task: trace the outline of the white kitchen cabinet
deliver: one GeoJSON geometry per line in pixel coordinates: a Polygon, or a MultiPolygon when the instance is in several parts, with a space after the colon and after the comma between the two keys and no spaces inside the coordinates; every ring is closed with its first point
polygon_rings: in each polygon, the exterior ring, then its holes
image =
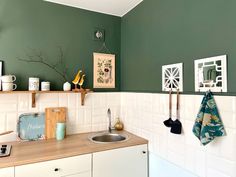
{"type": "Polygon", "coordinates": [[[94,153],[93,156],[93,177],[147,177],[148,175],[148,164],[147,160],[148,158],[147,149],[147,145],[140,145],[136,146],[122,148],[94,153]]]}
{"type": "Polygon", "coordinates": [[[62,176],[65,177],[91,177],[91,172],[87,172],[83,173],[75,174],[67,176],[62,176]]]}
{"type": "Polygon", "coordinates": [[[15,167],[15,177],[25,177],[29,176],[36,177],[91,177],[91,161],[92,155],[90,154],[86,154],[88,155],[83,155],[72,157],[55,160],[37,163],[30,164],[26,165],[18,166],[15,167]]]}
{"type": "Polygon", "coordinates": [[[14,167],[9,167],[11,168],[0,168],[0,177],[14,177],[14,167]]]}

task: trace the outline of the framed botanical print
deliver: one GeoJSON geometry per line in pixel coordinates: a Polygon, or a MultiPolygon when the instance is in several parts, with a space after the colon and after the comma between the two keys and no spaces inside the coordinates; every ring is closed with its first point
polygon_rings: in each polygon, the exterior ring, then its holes
{"type": "Polygon", "coordinates": [[[93,88],[115,88],[115,55],[111,54],[97,53],[93,53],[93,67],[94,65],[93,74],[93,88]]]}
{"type": "Polygon", "coordinates": [[[3,74],[3,61],[0,60],[0,91],[2,89],[1,86],[2,85],[1,82],[1,77],[3,74]]]}
{"type": "Polygon", "coordinates": [[[3,72],[3,61],[0,60],[0,76],[2,76],[3,72]]]}

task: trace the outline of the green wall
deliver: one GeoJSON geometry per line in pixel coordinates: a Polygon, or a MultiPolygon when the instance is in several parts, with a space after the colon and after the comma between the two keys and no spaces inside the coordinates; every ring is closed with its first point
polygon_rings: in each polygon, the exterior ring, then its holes
{"type": "Polygon", "coordinates": [[[120,42],[121,34],[120,30],[121,18],[74,8],[51,3],[40,0],[0,0],[0,60],[4,60],[5,64],[5,74],[15,74],[17,77],[18,90],[24,90],[28,88],[28,78],[31,76],[37,76],[41,78],[41,80],[49,80],[53,90],[57,89],[58,90],[62,89],[63,80],[61,80],[59,76],[42,64],[30,63],[25,63],[18,60],[18,57],[25,58],[27,54],[32,53],[32,50],[40,51],[47,57],[47,61],[53,64],[57,61],[59,52],[58,51],[58,46],[62,47],[64,51],[66,64],[68,68],[68,75],[71,79],[80,67],[85,70],[87,78],[86,81],[86,87],[92,88],[93,78],[92,74],[93,72],[92,53],[100,49],[103,42],[93,41],[93,31],[95,27],[99,27],[105,29],[106,37],[106,44],[110,51],[116,55],[116,89],[113,90],[119,90],[120,77],[120,42]]]}
{"type": "Polygon", "coordinates": [[[236,0],[149,0],[144,0],[142,3],[122,18],[121,27],[121,91],[161,92],[161,65],[184,62],[184,91],[190,93],[194,91],[194,60],[207,57],[220,55],[224,54],[228,54],[228,92],[236,92],[235,72],[236,62],[236,9],[236,0]]]}
{"type": "Polygon", "coordinates": [[[236,12],[234,8],[236,4],[234,0],[223,1],[221,0],[207,0],[203,1],[189,0],[145,0],[128,14],[121,18],[70,7],[55,4],[38,0],[0,0],[0,60],[5,60],[5,74],[15,74],[17,78],[18,90],[23,90],[27,89],[28,81],[28,77],[35,76],[39,77],[43,80],[50,80],[53,90],[61,90],[63,82],[59,76],[42,64],[20,62],[19,57],[23,58],[33,50],[40,51],[47,57],[47,61],[51,63],[55,63],[58,57],[58,45],[63,48],[65,56],[65,64],[68,68],[68,75],[71,79],[79,67],[84,69],[87,76],[86,87],[92,88],[92,76],[93,70],[92,53],[100,48],[103,43],[93,40],[93,31],[95,27],[104,28],[106,33],[106,43],[110,51],[116,54],[116,90],[128,91],[157,92],[161,92],[161,65],[170,64],[180,62],[184,62],[184,91],[191,93],[194,91],[194,76],[193,61],[195,59],[226,54],[228,55],[228,89],[229,93],[236,93],[236,85],[234,81],[234,68],[236,65],[236,12]]]}

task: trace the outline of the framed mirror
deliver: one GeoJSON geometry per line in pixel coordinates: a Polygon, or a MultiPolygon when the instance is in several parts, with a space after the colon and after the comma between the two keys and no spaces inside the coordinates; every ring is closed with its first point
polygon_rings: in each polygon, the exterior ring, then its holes
{"type": "Polygon", "coordinates": [[[195,91],[198,92],[204,92],[210,90],[213,92],[227,92],[227,59],[226,55],[221,55],[223,56],[219,56],[208,58],[196,60],[194,61],[195,73],[195,91]]]}

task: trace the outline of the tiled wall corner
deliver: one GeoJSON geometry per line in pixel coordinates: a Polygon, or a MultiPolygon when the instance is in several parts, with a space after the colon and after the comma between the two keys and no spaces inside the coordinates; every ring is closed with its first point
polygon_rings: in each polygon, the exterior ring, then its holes
{"type": "MultiPolygon", "coordinates": [[[[198,139],[193,135],[192,131],[193,125],[201,103],[202,96],[198,95],[180,95],[180,120],[183,126],[183,131],[182,135],[175,135],[170,133],[170,129],[163,125],[163,121],[169,118],[168,111],[168,94],[136,93],[121,93],[121,117],[125,124],[126,130],[143,137],[149,139],[149,148],[152,153],[160,157],[165,159],[181,168],[186,170],[199,177],[236,177],[236,117],[236,97],[232,96],[215,96],[216,102],[227,132],[227,136],[217,139],[205,147],[201,145],[198,139]]],[[[174,119],[176,116],[176,95],[173,93],[172,98],[173,103],[172,110],[172,115],[174,119]]]]}

